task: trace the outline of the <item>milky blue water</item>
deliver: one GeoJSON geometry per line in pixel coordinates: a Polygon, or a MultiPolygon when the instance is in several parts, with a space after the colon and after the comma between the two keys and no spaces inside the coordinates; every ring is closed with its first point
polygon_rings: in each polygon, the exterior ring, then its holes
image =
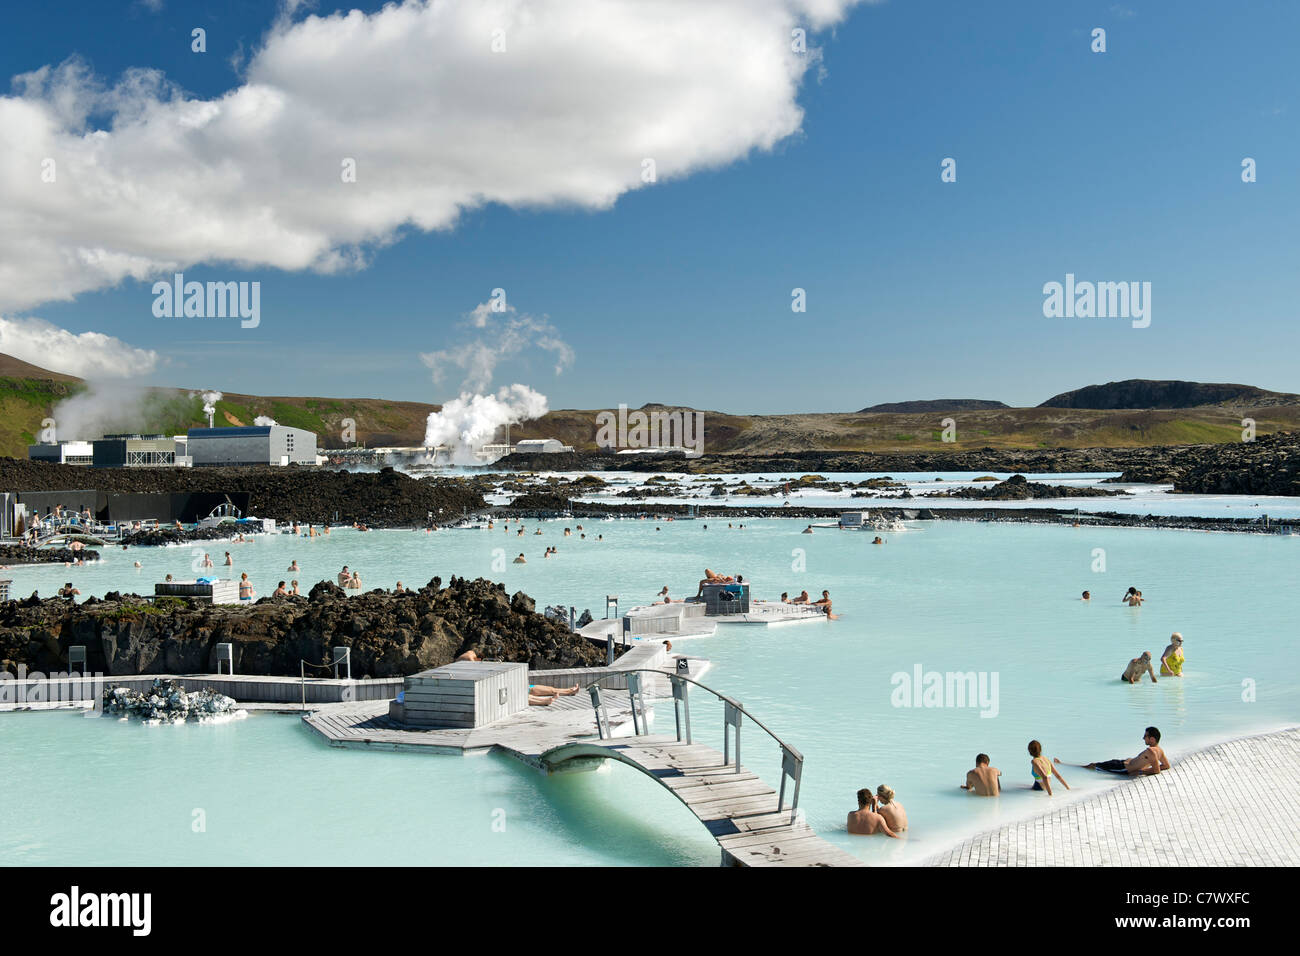
{"type": "MultiPolygon", "coordinates": [[[[249,544],[208,546],[216,561],[226,549],[265,595],[296,557],[303,590],[347,564],[360,570],[366,587],[426,583],[433,575],[489,576],[538,599],[603,612],[605,594],[619,594],[623,607],[648,602],[665,583],[676,597],[693,591],[704,566],[751,579],[756,596],[828,588],[841,619],[770,628],[722,626],[714,637],[679,642],[676,648],[713,661],[704,682],[734,696],[807,758],[801,805],[819,834],[874,863],[913,862],[940,851],[958,838],[1114,784],[1102,775],[1066,768],[1070,794],[1029,793],[1028,739],[1042,740],[1047,755],[1071,762],[1133,756],[1148,723],[1160,727],[1171,756],[1229,737],[1300,723],[1300,661],[1295,652],[1295,586],[1300,570],[1300,537],[1108,528],[922,522],[874,547],[868,534],[827,530],[801,535],[807,521],[673,521],[583,521],[586,539],[561,535],[566,522],[527,522],[525,536],[501,530],[336,532],[327,538],[256,537],[249,544]],[[894,675],[975,671],[998,694],[984,706],[901,707],[894,675]],[[858,787],[892,785],[913,823],[906,839],[850,838],[842,828],[858,787]],[[1186,676],[1129,686],[1117,679],[1127,660],[1148,649],[1157,659],[1175,629],[1185,635],[1186,676]],[[998,801],[972,797],[957,789],[980,750],[1004,771],[1007,791],[998,801]],[[1119,601],[1129,584],[1144,591],[1146,605],[1130,609],[1119,601]],[[521,550],[528,564],[508,563],[521,550]]],[[[149,845],[167,848],[183,862],[716,863],[717,851],[702,827],[668,794],[629,768],[544,779],[502,757],[466,758],[340,751],[325,748],[290,717],[260,716],[221,726],[145,727],[66,714],[0,714],[0,862],[145,862],[149,845]],[[207,809],[207,833],[190,831],[195,807],[207,809]],[[505,810],[506,833],[490,829],[495,809],[505,810]]],[[[98,566],[11,569],[15,594],[48,593],[69,578],[86,594],[129,588],[147,592],[166,572],[192,577],[189,547],[110,552],[98,566]]],[[[750,726],[744,740],[744,763],[776,783],[777,751],[750,726]]],[[[693,707],[696,739],[721,745],[721,715],[697,694],[693,707]]],[[[672,728],[670,707],[656,723],[672,728]]]]}

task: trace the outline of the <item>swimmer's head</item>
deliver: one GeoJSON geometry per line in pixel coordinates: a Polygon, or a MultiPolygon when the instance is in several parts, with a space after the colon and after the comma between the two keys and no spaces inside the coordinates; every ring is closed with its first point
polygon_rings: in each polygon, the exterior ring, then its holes
{"type": "Polygon", "coordinates": [[[985,766],[990,763],[990,759],[988,755],[983,753],[981,753],[976,756],[975,761],[976,766],[985,766]]]}
{"type": "Polygon", "coordinates": [[[1042,750],[1041,743],[1036,740],[1031,740],[1028,745],[1028,751],[1031,756],[1036,758],[1041,755],[1042,750]]]}
{"type": "Polygon", "coordinates": [[[1180,632],[1174,632],[1171,636],[1171,642],[1175,644],[1179,645],[1183,644],[1183,638],[1180,632]]]}
{"type": "Polygon", "coordinates": [[[1149,661],[1151,658],[1151,654],[1149,651],[1145,651],[1140,655],[1140,659],[1144,661],[1149,661]]]}
{"type": "Polygon", "coordinates": [[[870,801],[871,795],[871,791],[868,787],[857,791],[857,795],[858,805],[860,809],[867,807],[870,801]]]}
{"type": "Polygon", "coordinates": [[[895,794],[894,790],[886,785],[878,785],[876,793],[881,803],[886,804],[890,803],[894,798],[895,794]]]}
{"type": "Polygon", "coordinates": [[[1082,599],[1086,600],[1090,600],[1090,591],[1086,590],[1082,592],[1082,599]]]}

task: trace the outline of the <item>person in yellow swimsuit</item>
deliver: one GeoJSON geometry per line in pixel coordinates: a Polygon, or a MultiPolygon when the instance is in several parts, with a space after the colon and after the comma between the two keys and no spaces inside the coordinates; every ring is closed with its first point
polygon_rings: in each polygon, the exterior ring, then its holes
{"type": "Polygon", "coordinates": [[[1182,670],[1184,661],[1183,644],[1183,638],[1180,633],[1176,632],[1171,635],[1171,642],[1161,656],[1161,676],[1182,676],[1182,670]]]}

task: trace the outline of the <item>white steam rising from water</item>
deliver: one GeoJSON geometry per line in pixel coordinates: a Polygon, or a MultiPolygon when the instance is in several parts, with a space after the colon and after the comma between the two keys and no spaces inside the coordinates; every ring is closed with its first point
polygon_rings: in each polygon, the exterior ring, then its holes
{"type": "Polygon", "coordinates": [[[474,451],[485,443],[489,443],[506,424],[515,424],[544,416],[548,410],[547,397],[525,385],[517,383],[500,389],[495,395],[464,392],[457,398],[444,404],[441,410],[428,415],[424,444],[428,449],[447,444],[453,448],[452,458],[454,464],[475,464],[474,451]]]}

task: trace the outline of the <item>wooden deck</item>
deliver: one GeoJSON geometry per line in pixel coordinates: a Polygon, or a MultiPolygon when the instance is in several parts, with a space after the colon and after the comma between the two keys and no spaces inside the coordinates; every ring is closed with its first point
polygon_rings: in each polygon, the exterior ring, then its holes
{"type": "Polygon", "coordinates": [[[606,700],[613,738],[597,739],[594,712],[586,694],[556,699],[549,707],[537,707],[476,729],[408,730],[388,719],[386,706],[374,701],[328,705],[304,717],[305,724],[335,747],[411,751],[437,754],[501,752],[546,774],[592,769],[610,758],[638,769],[674,794],[702,822],[720,846],[723,865],[762,866],[861,866],[863,862],[818,837],[788,806],[777,814],[778,792],[747,768],[724,764],[721,752],[701,744],[687,744],[667,735],[630,735],[631,706],[606,700]]]}

